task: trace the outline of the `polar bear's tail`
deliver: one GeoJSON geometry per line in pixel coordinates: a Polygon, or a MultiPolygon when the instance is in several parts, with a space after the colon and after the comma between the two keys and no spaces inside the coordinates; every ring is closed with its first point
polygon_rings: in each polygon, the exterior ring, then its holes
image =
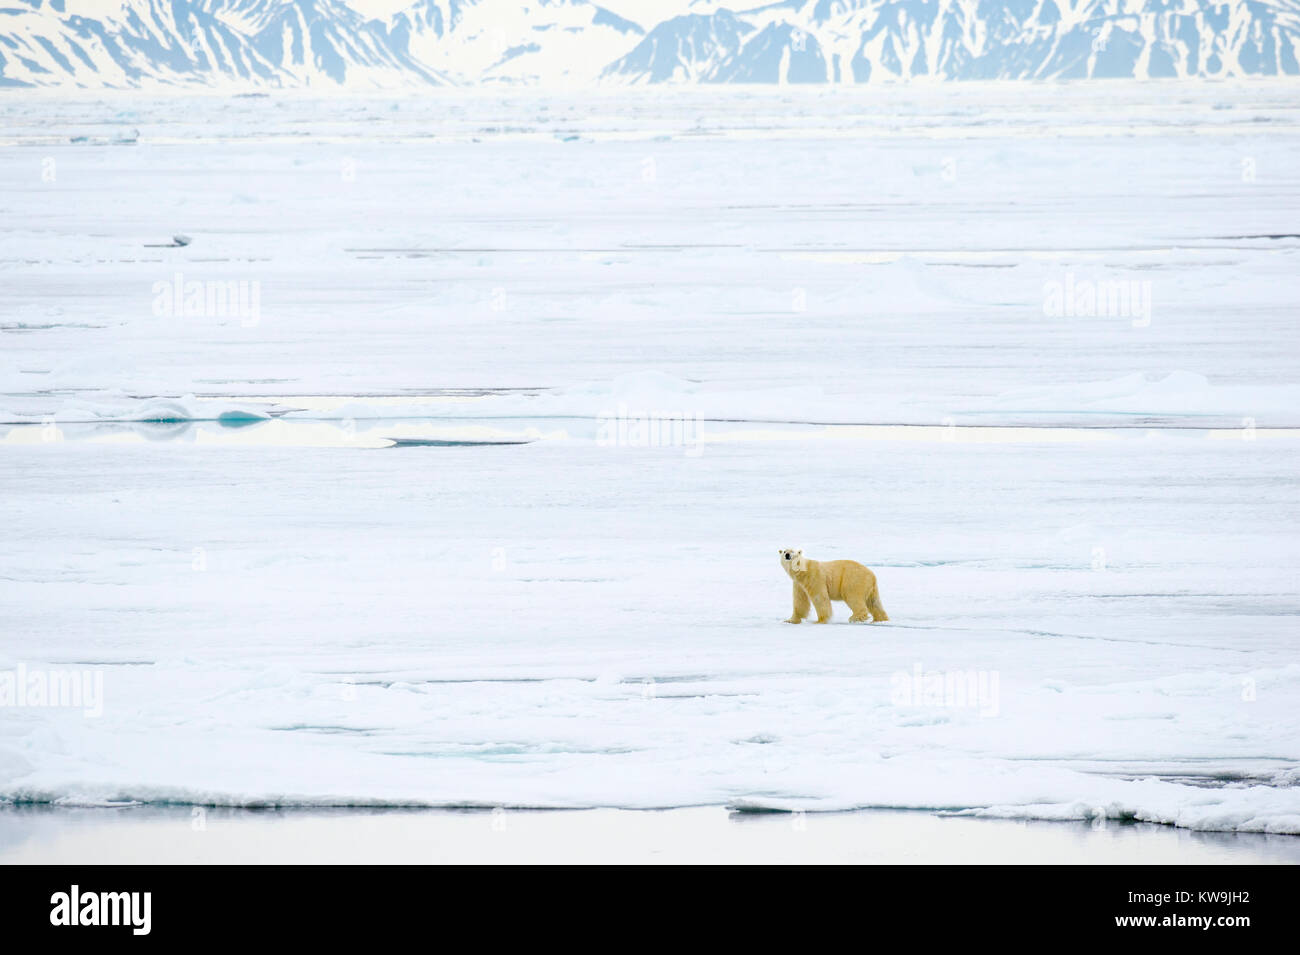
{"type": "Polygon", "coordinates": [[[880,599],[878,588],[874,583],[867,600],[867,606],[872,616],[873,622],[887,621],[890,619],[887,614],[880,599]]]}

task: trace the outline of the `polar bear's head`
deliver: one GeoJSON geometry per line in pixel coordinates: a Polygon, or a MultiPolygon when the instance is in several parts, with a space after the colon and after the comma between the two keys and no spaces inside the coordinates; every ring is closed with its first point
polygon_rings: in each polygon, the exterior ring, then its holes
{"type": "Polygon", "coordinates": [[[779,552],[782,566],[788,573],[806,570],[806,560],[801,549],[791,548],[781,548],[779,552]]]}

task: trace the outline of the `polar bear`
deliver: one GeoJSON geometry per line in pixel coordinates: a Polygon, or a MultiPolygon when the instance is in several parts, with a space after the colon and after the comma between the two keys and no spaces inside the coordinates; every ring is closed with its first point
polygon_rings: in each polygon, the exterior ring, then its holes
{"type": "Polygon", "coordinates": [[[880,601],[876,578],[873,572],[858,562],[847,560],[820,562],[805,558],[801,549],[783,548],[779,550],[782,567],[793,580],[793,615],[784,622],[798,624],[809,614],[810,604],[817,611],[817,623],[829,623],[832,613],[831,600],[843,600],[853,611],[849,622],[885,621],[889,619],[880,601]]]}

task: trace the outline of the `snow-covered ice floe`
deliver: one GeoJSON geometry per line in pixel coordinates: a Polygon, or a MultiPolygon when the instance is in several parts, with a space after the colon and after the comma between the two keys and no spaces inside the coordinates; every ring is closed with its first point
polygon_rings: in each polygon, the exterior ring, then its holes
{"type": "Polygon", "coordinates": [[[326,142],[291,135],[313,102],[160,101],[150,108],[221,119],[165,133],[136,112],[134,145],[54,145],[60,123],[85,128],[114,103],[54,100],[38,126],[23,99],[0,103],[9,138],[40,148],[0,169],[11,207],[0,240],[8,300],[0,333],[0,520],[0,801],[78,804],[634,807],[725,805],[750,812],[894,807],[1011,818],[1145,820],[1194,829],[1300,833],[1300,663],[1296,642],[1300,442],[1295,365],[1297,131],[1269,87],[1108,87],[1110,112],[1172,97],[1173,121],[1133,137],[1071,90],[1054,116],[1041,92],[738,94],[723,128],[705,123],[721,100],[605,100],[577,143],[518,137],[499,119],[573,107],[566,99],[359,100],[326,142]],[[816,558],[853,557],[876,570],[890,623],[784,626],[791,594],[775,548],[796,543],[816,558]],[[880,133],[895,106],[909,122],[880,133]]]}

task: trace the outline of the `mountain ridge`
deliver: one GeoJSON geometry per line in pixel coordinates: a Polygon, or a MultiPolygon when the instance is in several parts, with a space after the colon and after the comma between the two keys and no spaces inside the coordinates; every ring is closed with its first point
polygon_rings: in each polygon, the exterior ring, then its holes
{"type": "Polygon", "coordinates": [[[398,0],[386,15],[366,14],[346,0],[0,0],[0,66],[0,86],[88,88],[323,87],[391,88],[427,85],[563,86],[720,83],[858,84],[923,80],[1065,80],[1103,78],[1300,76],[1300,0],[788,0],[749,7],[690,2],[681,14],[633,18],[592,0],[398,0]]]}

